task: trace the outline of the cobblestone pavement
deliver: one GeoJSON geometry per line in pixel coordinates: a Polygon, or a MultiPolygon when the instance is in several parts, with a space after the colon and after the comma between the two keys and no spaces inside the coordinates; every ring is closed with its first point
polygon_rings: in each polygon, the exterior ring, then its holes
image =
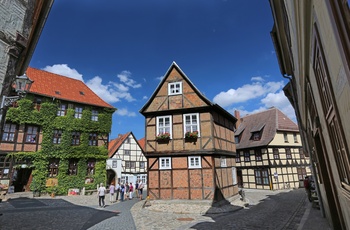
{"type": "Polygon", "coordinates": [[[114,229],[143,230],[160,229],[164,230],[171,229],[295,229],[313,229],[317,230],[330,229],[325,218],[321,217],[319,210],[312,208],[310,203],[306,199],[304,189],[294,190],[271,191],[263,190],[251,190],[245,189],[246,201],[241,201],[238,195],[231,198],[226,205],[213,207],[209,201],[139,201],[135,199],[128,201],[113,203],[109,203],[107,195],[106,200],[107,208],[99,208],[96,195],[86,196],[65,196],[53,198],[47,197],[28,199],[28,207],[23,201],[16,205],[13,201],[0,203],[0,210],[3,214],[0,218],[0,229],[88,229],[92,230],[103,229],[114,229]]]}

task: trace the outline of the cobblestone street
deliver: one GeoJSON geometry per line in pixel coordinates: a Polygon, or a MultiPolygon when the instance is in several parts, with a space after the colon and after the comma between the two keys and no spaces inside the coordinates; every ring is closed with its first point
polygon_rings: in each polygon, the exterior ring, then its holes
{"type": "Polygon", "coordinates": [[[289,229],[326,230],[330,229],[326,220],[322,218],[318,209],[311,208],[311,204],[307,200],[304,189],[275,191],[261,190],[246,190],[246,202],[242,202],[236,195],[230,204],[218,207],[212,207],[208,201],[152,201],[150,206],[145,207],[145,200],[140,201],[136,199],[122,202],[111,203],[106,201],[107,206],[103,208],[98,207],[96,196],[65,196],[53,198],[48,197],[34,198],[16,198],[0,203],[0,212],[4,215],[0,216],[0,230],[22,229],[88,229],[93,230],[104,229],[128,229],[147,230],[160,229],[164,230],[173,229],[255,229],[289,229]]]}

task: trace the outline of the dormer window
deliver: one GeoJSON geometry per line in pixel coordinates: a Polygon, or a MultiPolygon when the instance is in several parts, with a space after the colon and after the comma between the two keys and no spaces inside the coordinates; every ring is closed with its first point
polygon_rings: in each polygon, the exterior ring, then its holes
{"type": "Polygon", "coordinates": [[[266,125],[264,124],[260,125],[259,125],[255,127],[250,131],[252,135],[251,136],[250,140],[257,141],[259,141],[261,139],[263,131],[264,126],[266,125]]]}
{"type": "Polygon", "coordinates": [[[252,134],[252,138],[251,139],[255,141],[259,141],[261,138],[261,133],[259,132],[253,132],[252,134]]]}
{"type": "Polygon", "coordinates": [[[168,86],[168,95],[173,95],[182,94],[182,82],[172,82],[174,83],[169,83],[168,86]]]}

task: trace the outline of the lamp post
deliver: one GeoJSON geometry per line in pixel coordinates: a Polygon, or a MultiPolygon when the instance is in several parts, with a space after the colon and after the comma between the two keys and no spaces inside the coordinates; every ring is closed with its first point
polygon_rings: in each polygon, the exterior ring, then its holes
{"type": "Polygon", "coordinates": [[[31,86],[34,81],[30,80],[25,73],[21,76],[18,76],[16,77],[14,82],[13,83],[14,88],[17,95],[13,96],[5,96],[5,94],[2,98],[0,110],[0,127],[2,130],[3,126],[2,117],[4,116],[4,112],[7,107],[11,105],[18,100],[24,97],[25,97],[26,93],[29,91],[31,86]]]}

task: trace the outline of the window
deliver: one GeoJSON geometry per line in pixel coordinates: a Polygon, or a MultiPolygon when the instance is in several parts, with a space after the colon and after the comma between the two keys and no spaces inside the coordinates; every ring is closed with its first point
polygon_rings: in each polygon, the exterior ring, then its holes
{"type": "Polygon", "coordinates": [[[88,159],[87,166],[87,176],[90,176],[94,175],[96,160],[94,159],[90,159],[89,161],[88,159]]]}
{"type": "Polygon", "coordinates": [[[34,109],[38,110],[39,111],[40,111],[42,100],[41,98],[34,98],[33,105],[34,103],[34,109]]]}
{"type": "Polygon", "coordinates": [[[125,139],[125,143],[128,144],[132,143],[131,142],[130,138],[131,139],[132,138],[128,137],[125,139]]]}
{"type": "Polygon", "coordinates": [[[255,151],[255,155],[256,161],[262,161],[262,154],[261,149],[256,149],[255,151]]]}
{"type": "Polygon", "coordinates": [[[26,143],[37,143],[38,135],[38,127],[34,126],[27,126],[27,130],[25,140],[26,143]]]}
{"type": "Polygon", "coordinates": [[[236,185],[237,183],[237,172],[236,167],[232,167],[232,180],[233,178],[232,182],[233,180],[233,185],[236,185]]]}
{"type": "Polygon", "coordinates": [[[89,136],[89,146],[98,146],[98,137],[97,133],[90,133],[89,136]]]}
{"type": "Polygon", "coordinates": [[[279,159],[279,152],[278,148],[273,148],[273,155],[274,159],[279,159]]]}
{"type": "Polygon", "coordinates": [[[127,176],[121,176],[121,183],[124,184],[129,183],[129,177],[127,176]]]}
{"type": "Polygon", "coordinates": [[[60,144],[61,142],[62,134],[62,130],[54,130],[53,137],[53,141],[52,139],[53,144],[60,144]]]}
{"type": "Polygon", "coordinates": [[[251,152],[247,151],[245,152],[244,153],[244,161],[246,162],[250,162],[250,153],[251,152]]]}
{"type": "Polygon", "coordinates": [[[66,115],[67,105],[65,104],[60,104],[58,108],[57,115],[58,116],[65,116],[66,115]]]}
{"type": "Polygon", "coordinates": [[[131,161],[130,163],[130,167],[131,169],[135,169],[136,167],[136,162],[135,161],[131,161]]]}
{"type": "Polygon", "coordinates": [[[235,136],[235,143],[238,144],[240,140],[240,136],[235,136]]]}
{"type": "Polygon", "coordinates": [[[255,180],[257,185],[269,185],[268,170],[266,169],[256,169],[255,172],[255,180]]]}
{"type": "Polygon", "coordinates": [[[193,114],[184,114],[183,118],[184,120],[184,132],[185,130],[184,136],[186,132],[198,132],[198,137],[199,135],[199,114],[197,113],[193,114]]]}
{"type": "Polygon", "coordinates": [[[124,155],[130,155],[131,154],[131,150],[124,150],[124,155]]]}
{"type": "Polygon", "coordinates": [[[297,169],[298,179],[301,180],[302,180],[307,176],[305,167],[298,167],[297,169]]]}
{"type": "Polygon", "coordinates": [[[13,142],[14,142],[17,131],[16,126],[16,124],[8,123],[7,122],[4,126],[2,138],[2,141],[13,142]]]}
{"type": "Polygon", "coordinates": [[[74,117],[79,119],[83,118],[82,117],[83,108],[81,107],[75,107],[75,112],[74,117]]]}
{"type": "Polygon", "coordinates": [[[78,167],[78,161],[75,159],[70,159],[69,162],[68,175],[77,175],[78,167]]]}
{"type": "Polygon", "coordinates": [[[139,162],[140,164],[140,169],[145,169],[145,162],[139,162]]]}
{"type": "Polygon", "coordinates": [[[129,165],[131,165],[130,162],[131,161],[125,161],[125,169],[130,169],[131,166],[129,165]]]}
{"type": "MultiPolygon", "coordinates": [[[[326,125],[329,131],[329,136],[333,151],[342,187],[348,191],[346,192],[350,192],[349,185],[350,187],[350,165],[349,150],[347,149],[346,138],[345,133],[341,124],[340,125],[339,116],[337,112],[337,105],[335,102],[336,99],[332,90],[332,83],[330,74],[328,70],[327,61],[325,55],[323,51],[322,42],[319,35],[318,29],[315,24],[314,30],[314,34],[313,67],[319,92],[325,120],[326,120],[326,125]]],[[[348,7],[346,12],[350,12],[348,7]]]]}
{"type": "Polygon", "coordinates": [[[137,175],[137,181],[141,180],[144,185],[146,185],[146,181],[147,177],[146,175],[137,175]]]}
{"type": "Polygon", "coordinates": [[[294,143],[298,143],[297,133],[296,135],[296,133],[293,133],[294,143]]]}
{"type": "Polygon", "coordinates": [[[79,145],[80,143],[80,132],[72,132],[72,145],[79,145]]]}
{"type": "Polygon", "coordinates": [[[188,159],[188,168],[201,168],[201,157],[199,156],[189,156],[188,159]]]}
{"type": "Polygon", "coordinates": [[[261,132],[260,131],[258,132],[253,132],[252,135],[251,139],[255,141],[259,141],[261,138],[261,132]]]}
{"type": "Polygon", "coordinates": [[[157,135],[164,133],[169,133],[171,139],[171,124],[171,116],[160,116],[162,117],[157,117],[157,135]]]}
{"type": "Polygon", "coordinates": [[[282,134],[284,135],[284,142],[286,143],[290,142],[288,141],[288,137],[287,133],[282,134]]]}
{"type": "Polygon", "coordinates": [[[159,169],[171,169],[171,158],[169,157],[161,157],[163,158],[159,158],[159,169]]]}
{"type": "Polygon", "coordinates": [[[169,83],[168,86],[168,95],[171,95],[182,94],[182,82],[175,82],[173,83],[169,83]]]}
{"type": "Polygon", "coordinates": [[[220,166],[222,167],[226,167],[227,165],[226,161],[226,157],[224,156],[223,155],[220,159],[220,166]]]}
{"type": "Polygon", "coordinates": [[[49,162],[49,176],[50,178],[55,177],[58,175],[59,160],[57,159],[50,159],[49,162]]]}
{"type": "Polygon", "coordinates": [[[304,153],[303,148],[299,148],[299,150],[300,158],[303,159],[305,158],[305,154],[304,153]]]}
{"type": "Polygon", "coordinates": [[[240,163],[241,162],[240,157],[240,152],[237,151],[236,156],[236,163],[240,163]]]}
{"type": "Polygon", "coordinates": [[[98,111],[96,110],[92,110],[91,120],[94,121],[98,121],[98,111]]]}
{"type": "Polygon", "coordinates": [[[285,150],[286,154],[286,158],[288,159],[292,159],[291,149],[290,148],[286,148],[285,150]]]}

